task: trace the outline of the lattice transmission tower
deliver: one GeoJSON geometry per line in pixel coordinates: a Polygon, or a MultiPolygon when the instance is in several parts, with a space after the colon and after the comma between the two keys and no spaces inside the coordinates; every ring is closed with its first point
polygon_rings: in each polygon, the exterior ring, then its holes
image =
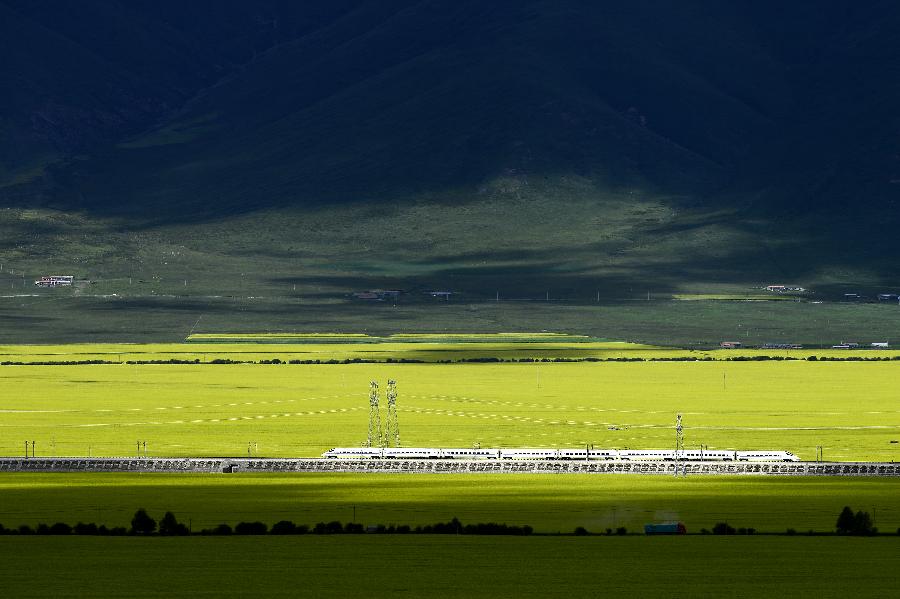
{"type": "Polygon", "coordinates": [[[682,414],[678,413],[676,416],[676,424],[675,428],[676,438],[676,455],[681,455],[684,451],[684,434],[682,420],[682,414]]]}
{"type": "Polygon", "coordinates": [[[395,447],[401,447],[398,415],[396,407],[396,403],[397,393],[395,380],[389,379],[387,383],[387,419],[385,435],[383,442],[383,447],[389,447],[393,441],[395,447]]]}
{"type": "Polygon", "coordinates": [[[378,385],[376,381],[371,381],[369,399],[370,403],[368,431],[366,447],[371,447],[380,445],[382,438],[382,432],[380,419],[379,398],[378,385]]]}
{"type": "MultiPolygon", "coordinates": [[[[684,453],[684,434],[682,420],[682,414],[678,413],[676,416],[675,435],[676,436],[675,443],[675,476],[678,476],[678,463],[683,459],[684,453]]],[[[683,465],[681,473],[686,474],[686,465],[683,465]]]]}

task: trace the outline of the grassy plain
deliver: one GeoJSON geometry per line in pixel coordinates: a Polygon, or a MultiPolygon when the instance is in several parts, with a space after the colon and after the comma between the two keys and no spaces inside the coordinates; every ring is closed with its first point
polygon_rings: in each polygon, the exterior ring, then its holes
{"type": "MultiPolygon", "coordinates": [[[[900,460],[900,411],[896,406],[898,362],[711,362],[441,364],[227,365],[157,365],[7,366],[0,368],[0,454],[22,456],[24,440],[36,441],[36,455],[134,455],[137,441],[147,441],[149,455],[248,455],[271,456],[314,456],[331,447],[360,444],[366,436],[369,381],[398,379],[401,438],[405,446],[507,446],[655,448],[672,446],[674,413],[683,412],[688,447],[785,449],[811,460],[820,445],[827,460],[900,460]]],[[[428,344],[418,344],[405,356],[428,355],[428,344]]]]}
{"type": "Polygon", "coordinates": [[[638,532],[646,522],[682,520],[693,533],[725,520],[736,527],[752,527],[763,532],[783,532],[789,528],[830,532],[843,505],[871,512],[880,530],[893,533],[900,525],[900,481],[894,479],[840,478],[669,477],[625,475],[485,475],[276,474],[192,475],[177,474],[93,473],[58,474],[10,473],[0,476],[0,522],[9,528],[24,524],[85,521],[126,527],[137,508],[144,507],[157,519],[170,510],[196,531],[223,523],[258,520],[271,524],[284,519],[311,525],[321,521],[355,521],[367,524],[398,524],[424,525],[457,517],[465,523],[493,521],[533,526],[538,533],[572,532],[579,525],[595,533],[621,526],[638,532]]]}
{"type": "Polygon", "coordinates": [[[10,596],[159,597],[182,595],[226,597],[408,597],[463,598],[684,596],[699,597],[743,597],[778,596],[831,598],[892,596],[896,589],[895,560],[897,539],[746,537],[632,538],[363,537],[332,537],[164,538],[159,539],[0,537],[0,558],[5,563],[28,563],[28,567],[6,569],[3,586],[10,596]]]}

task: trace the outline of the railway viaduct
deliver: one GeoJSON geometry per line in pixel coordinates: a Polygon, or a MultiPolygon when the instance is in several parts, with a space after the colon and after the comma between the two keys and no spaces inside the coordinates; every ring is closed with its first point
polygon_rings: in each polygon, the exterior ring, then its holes
{"type": "Polygon", "coordinates": [[[17,458],[0,458],[0,472],[150,472],[215,473],[266,472],[320,473],[335,472],[366,473],[495,473],[560,474],[571,473],[594,474],[797,476],[843,476],[900,477],[900,463],[858,462],[691,462],[649,461],[544,461],[512,460],[508,461],[416,460],[389,459],[355,460],[295,458],[237,458],[217,457],[203,458],[97,457],[17,458]]]}

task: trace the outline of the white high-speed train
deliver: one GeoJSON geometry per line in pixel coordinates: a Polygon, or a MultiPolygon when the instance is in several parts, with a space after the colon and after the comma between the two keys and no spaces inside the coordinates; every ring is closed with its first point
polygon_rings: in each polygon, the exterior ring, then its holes
{"type": "Polygon", "coordinates": [[[334,448],[321,454],[325,458],[352,459],[446,459],[479,460],[615,460],[672,461],[676,459],[691,461],[736,461],[769,462],[775,461],[794,462],[801,461],[793,453],[785,451],[762,450],[748,451],[724,450],[685,450],[677,452],[673,450],[632,450],[572,448],[555,449],[537,448],[506,449],[428,448],[382,448],[348,447],[346,448],[334,448]]]}

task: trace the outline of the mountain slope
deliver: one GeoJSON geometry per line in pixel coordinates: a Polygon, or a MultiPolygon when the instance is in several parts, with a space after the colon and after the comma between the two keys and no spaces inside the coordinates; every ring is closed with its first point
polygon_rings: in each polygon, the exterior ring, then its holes
{"type": "MultiPolygon", "coordinates": [[[[0,204],[17,209],[4,221],[4,259],[69,265],[120,277],[149,262],[161,273],[178,239],[191,239],[190,253],[211,275],[265,267],[261,286],[293,281],[336,296],[366,285],[449,286],[483,297],[499,284],[522,296],[549,287],[583,297],[602,289],[652,288],[668,292],[721,284],[742,286],[775,278],[837,285],[861,279],[874,286],[890,283],[900,273],[881,245],[868,241],[888,236],[897,222],[898,134],[900,8],[881,0],[852,6],[842,2],[603,2],[432,0],[226,3],[91,0],[61,8],[48,1],[0,0],[2,42],[12,58],[1,67],[16,85],[1,101],[0,204]]],[[[183,263],[174,275],[183,282],[192,267],[183,263]]]]}

